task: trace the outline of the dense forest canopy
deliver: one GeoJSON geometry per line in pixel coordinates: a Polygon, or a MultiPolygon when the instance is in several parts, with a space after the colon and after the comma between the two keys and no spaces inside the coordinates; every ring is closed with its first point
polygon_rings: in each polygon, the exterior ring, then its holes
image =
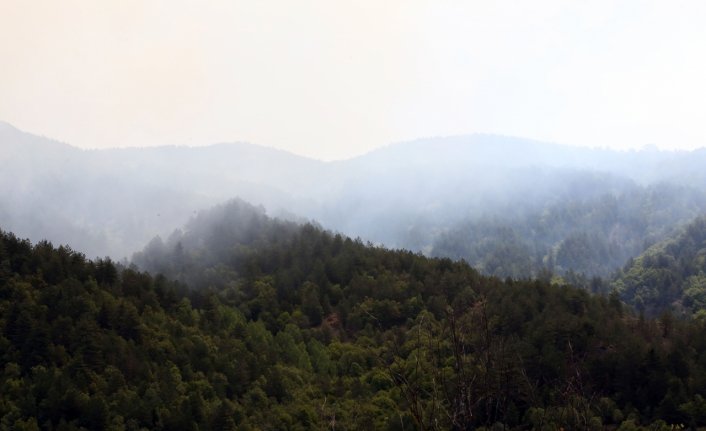
{"type": "Polygon", "coordinates": [[[104,259],[91,261],[67,247],[21,240],[9,233],[0,234],[0,355],[4,367],[0,382],[0,428],[5,429],[364,429],[463,429],[479,427],[600,429],[610,425],[626,430],[649,424],[652,429],[670,429],[666,424],[706,425],[706,345],[703,341],[704,319],[680,320],[666,314],[656,320],[635,316],[615,296],[592,296],[584,290],[545,281],[515,281],[483,276],[464,263],[372,246],[316,227],[271,219],[259,208],[236,200],[201,214],[165,241],[154,240],[134,261],[154,275],[104,259]]]}
{"type": "Polygon", "coordinates": [[[699,217],[672,237],[654,245],[638,257],[630,261],[616,277],[612,286],[623,298],[640,310],[652,315],[657,314],[666,309],[673,309],[677,314],[706,316],[706,217],[699,217]]]}

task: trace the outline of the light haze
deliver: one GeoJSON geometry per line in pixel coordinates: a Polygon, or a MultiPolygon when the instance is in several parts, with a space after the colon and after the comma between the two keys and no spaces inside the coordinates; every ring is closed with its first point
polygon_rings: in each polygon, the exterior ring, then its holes
{"type": "Polygon", "coordinates": [[[0,1],[0,118],[22,129],[88,148],[166,145],[202,145],[227,141],[246,141],[320,159],[344,159],[392,142],[422,137],[478,133],[496,133],[583,146],[633,148],[650,144],[669,149],[702,147],[706,142],[703,114],[706,110],[706,3],[697,1],[537,1],[533,2],[297,1],[132,1],[0,1]]]}

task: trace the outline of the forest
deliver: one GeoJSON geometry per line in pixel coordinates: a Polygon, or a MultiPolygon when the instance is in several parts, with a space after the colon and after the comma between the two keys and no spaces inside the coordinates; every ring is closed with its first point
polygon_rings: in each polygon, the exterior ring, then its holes
{"type": "MultiPolygon", "coordinates": [[[[314,224],[300,224],[267,216],[264,209],[235,200],[198,214],[191,222],[165,240],[156,238],[129,263],[117,263],[108,258],[92,260],[66,246],[55,246],[45,240],[34,244],[5,231],[0,236],[0,430],[59,430],[392,429],[574,429],[665,430],[706,425],[706,318],[682,318],[667,309],[654,319],[625,303],[631,285],[599,295],[573,286],[558,276],[519,280],[483,275],[466,263],[380,247],[325,230],[314,224]]],[[[645,268],[675,256],[670,268],[685,268],[684,292],[692,292],[697,274],[689,263],[702,240],[687,232],[690,248],[679,251],[677,245],[654,246],[654,260],[638,259],[645,268]]],[[[690,228],[704,232],[702,220],[690,228]]]]}
{"type": "Polygon", "coordinates": [[[706,431],[706,1],[406,1],[338,1],[0,0],[0,431],[677,431],[706,431]]]}
{"type": "Polygon", "coordinates": [[[706,316],[706,218],[699,217],[685,227],[675,235],[652,246],[639,256],[632,260],[616,275],[611,287],[634,306],[639,311],[654,315],[668,308],[679,315],[693,315],[702,317],[706,316]]]}

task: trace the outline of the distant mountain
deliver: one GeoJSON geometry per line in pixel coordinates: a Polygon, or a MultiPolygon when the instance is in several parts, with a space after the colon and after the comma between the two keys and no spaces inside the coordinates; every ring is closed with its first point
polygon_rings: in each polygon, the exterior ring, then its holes
{"type": "Polygon", "coordinates": [[[296,190],[308,189],[306,174],[322,163],[281,151],[247,144],[221,144],[203,148],[167,147],[136,149],[82,150],[48,139],[24,133],[5,124],[0,130],[0,220],[5,227],[35,240],[48,239],[58,243],[71,243],[93,256],[109,255],[118,258],[130,255],[156,234],[166,235],[199,210],[238,195],[270,206],[285,205],[292,201],[301,199],[296,190]]]}
{"type": "Polygon", "coordinates": [[[668,308],[679,314],[695,314],[706,316],[706,217],[699,217],[672,237],[652,246],[639,256],[629,262],[617,277],[612,286],[626,301],[645,313],[652,315],[668,308]]]}
{"type": "Polygon", "coordinates": [[[0,222],[9,229],[35,240],[46,238],[58,243],[70,242],[91,256],[108,255],[119,258],[131,255],[156,234],[165,238],[199,210],[236,197],[264,206],[269,213],[292,219],[313,219],[328,228],[378,244],[467,260],[488,273],[503,276],[528,276],[545,267],[559,272],[573,270],[595,274],[607,273],[650,244],[663,238],[675,227],[702,213],[706,205],[706,175],[700,167],[706,165],[706,152],[618,151],[569,147],[516,138],[486,135],[427,139],[395,144],[349,160],[324,163],[281,151],[244,143],[222,144],[203,147],[168,147],[97,150],[82,150],[41,137],[30,135],[5,124],[0,129],[0,222]],[[592,243],[593,250],[585,257],[569,251],[582,243],[592,243]],[[617,210],[604,212],[606,201],[617,210]],[[552,219],[560,224],[553,233],[552,219]],[[612,251],[611,242],[622,246],[612,251]]]}
{"type": "MultiPolygon", "coordinates": [[[[368,184],[349,186],[346,196],[355,196],[348,211],[358,216],[346,218],[346,232],[354,232],[389,245],[421,250],[430,255],[465,259],[485,273],[506,277],[529,277],[546,268],[559,273],[574,271],[594,275],[607,276],[649,245],[664,238],[677,227],[706,212],[706,177],[701,166],[706,166],[706,152],[623,151],[571,147],[522,139],[487,135],[428,139],[391,145],[355,159],[338,163],[351,172],[349,185],[368,177],[368,184]],[[393,219],[385,214],[397,214],[393,219]]],[[[330,217],[316,217],[327,227],[330,217]]]]}
{"type": "Polygon", "coordinates": [[[435,167],[452,171],[466,170],[470,167],[489,169],[536,167],[605,172],[628,178],[640,184],[646,184],[665,181],[681,184],[692,184],[696,182],[702,186],[706,186],[706,174],[701,167],[706,160],[706,149],[690,151],[661,151],[650,147],[640,150],[614,150],[602,148],[575,147],[520,138],[492,135],[477,134],[473,135],[421,139],[414,141],[392,144],[352,160],[362,165],[373,166],[383,169],[387,166],[424,168],[435,167]]]}
{"type": "Polygon", "coordinates": [[[692,188],[664,183],[644,187],[626,183],[617,193],[610,193],[598,183],[594,189],[602,194],[592,196],[587,193],[580,193],[524,211],[516,211],[517,205],[509,204],[505,213],[469,219],[450,228],[436,237],[431,255],[462,258],[483,272],[503,277],[523,278],[537,275],[545,269],[560,274],[570,271],[595,276],[608,277],[631,257],[637,256],[647,247],[671,234],[680,226],[692,220],[695,216],[706,213],[706,193],[692,188]]]}

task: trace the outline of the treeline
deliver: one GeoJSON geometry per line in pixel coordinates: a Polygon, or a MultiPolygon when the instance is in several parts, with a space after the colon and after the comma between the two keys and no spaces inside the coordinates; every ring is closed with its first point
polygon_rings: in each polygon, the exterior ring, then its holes
{"type": "Polygon", "coordinates": [[[482,276],[466,264],[375,247],[321,230],[313,225],[301,226],[269,219],[262,211],[237,200],[197,217],[192,224],[165,241],[154,241],[134,262],[158,270],[164,275],[153,275],[106,260],[89,261],[79,253],[44,242],[33,245],[8,233],[0,233],[0,429],[220,430],[227,429],[491,429],[605,429],[671,429],[667,424],[706,425],[706,341],[700,336],[706,328],[702,320],[681,321],[666,314],[657,321],[633,316],[616,297],[591,296],[587,291],[540,281],[508,281],[482,276]]]}

